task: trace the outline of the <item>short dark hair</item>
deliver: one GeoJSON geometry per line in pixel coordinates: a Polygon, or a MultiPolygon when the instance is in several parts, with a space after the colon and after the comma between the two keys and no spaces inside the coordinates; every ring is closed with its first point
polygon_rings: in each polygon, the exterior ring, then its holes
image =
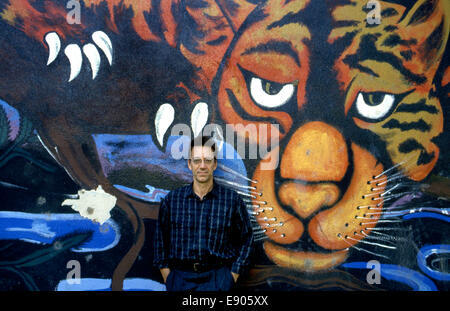
{"type": "Polygon", "coordinates": [[[192,149],[196,146],[203,146],[210,147],[213,152],[215,160],[217,158],[216,155],[216,144],[214,138],[210,136],[204,135],[200,135],[196,137],[194,137],[191,141],[189,154],[189,158],[191,157],[192,149]]]}

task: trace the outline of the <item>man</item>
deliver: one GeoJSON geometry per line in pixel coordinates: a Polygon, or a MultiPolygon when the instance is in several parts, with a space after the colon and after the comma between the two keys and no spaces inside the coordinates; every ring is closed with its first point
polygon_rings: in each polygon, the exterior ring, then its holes
{"type": "Polygon", "coordinates": [[[154,263],[160,270],[168,291],[226,291],[232,289],[243,270],[248,267],[250,254],[252,250],[253,234],[249,217],[244,202],[236,192],[214,182],[213,173],[217,166],[217,160],[215,146],[211,137],[201,136],[192,140],[188,162],[188,166],[193,175],[193,181],[190,185],[171,191],[161,202],[156,229],[154,263]]]}

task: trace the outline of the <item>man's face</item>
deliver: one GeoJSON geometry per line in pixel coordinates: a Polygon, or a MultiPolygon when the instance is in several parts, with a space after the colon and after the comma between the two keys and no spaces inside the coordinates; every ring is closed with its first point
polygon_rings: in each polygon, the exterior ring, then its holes
{"type": "Polygon", "coordinates": [[[217,162],[214,156],[214,154],[211,148],[207,146],[194,146],[191,151],[191,156],[188,162],[188,168],[192,171],[194,180],[199,183],[206,183],[210,181],[213,177],[213,173],[217,166],[217,162]]]}

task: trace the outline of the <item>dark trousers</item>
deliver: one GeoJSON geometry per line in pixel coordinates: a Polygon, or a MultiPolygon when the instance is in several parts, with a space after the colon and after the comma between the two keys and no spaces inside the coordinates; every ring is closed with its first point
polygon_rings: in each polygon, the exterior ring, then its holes
{"type": "Polygon", "coordinates": [[[186,271],[175,269],[171,269],[171,271],[167,277],[166,282],[166,287],[167,291],[229,291],[233,289],[235,282],[229,267],[223,267],[203,272],[186,271]]]}

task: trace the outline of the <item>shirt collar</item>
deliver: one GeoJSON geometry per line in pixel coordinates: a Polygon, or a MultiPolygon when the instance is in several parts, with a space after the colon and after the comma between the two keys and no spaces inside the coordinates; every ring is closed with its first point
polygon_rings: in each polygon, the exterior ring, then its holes
{"type": "MultiPolygon", "coordinates": [[[[204,197],[211,196],[217,197],[219,192],[220,185],[213,179],[213,187],[210,192],[208,192],[204,197]]],[[[193,190],[193,182],[191,182],[191,183],[188,187],[186,194],[186,197],[193,197],[197,196],[193,190]]]]}

